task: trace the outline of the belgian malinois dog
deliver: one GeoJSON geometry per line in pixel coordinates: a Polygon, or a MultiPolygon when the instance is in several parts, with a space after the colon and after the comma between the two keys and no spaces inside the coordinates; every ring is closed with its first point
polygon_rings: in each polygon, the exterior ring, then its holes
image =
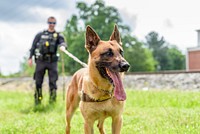
{"type": "Polygon", "coordinates": [[[105,134],[104,130],[103,125],[105,118],[110,117],[112,118],[112,134],[120,134],[122,123],[122,116],[124,105],[126,98],[126,94],[124,90],[121,77],[123,73],[127,71],[129,67],[128,62],[124,59],[122,45],[120,35],[116,24],[112,33],[110,37],[109,41],[103,41],[91,27],[87,25],[86,32],[86,41],[85,47],[89,53],[88,66],[87,68],[83,68],[79,70],[73,75],[72,80],[69,85],[66,96],[66,134],[70,134],[70,122],[73,114],[78,106],[80,107],[80,110],[84,119],[84,130],[85,134],[94,134],[93,128],[94,122],[98,119],[98,124],[97,126],[101,134],[105,134]]]}

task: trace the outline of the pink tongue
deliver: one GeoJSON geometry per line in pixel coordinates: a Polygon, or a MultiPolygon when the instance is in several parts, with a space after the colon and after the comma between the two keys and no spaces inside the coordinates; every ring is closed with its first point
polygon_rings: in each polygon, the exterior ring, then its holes
{"type": "Polygon", "coordinates": [[[114,91],[114,96],[115,96],[117,100],[122,101],[124,101],[126,98],[126,94],[123,87],[121,79],[119,73],[115,73],[111,72],[110,75],[111,73],[111,77],[114,83],[115,88],[114,91]]]}

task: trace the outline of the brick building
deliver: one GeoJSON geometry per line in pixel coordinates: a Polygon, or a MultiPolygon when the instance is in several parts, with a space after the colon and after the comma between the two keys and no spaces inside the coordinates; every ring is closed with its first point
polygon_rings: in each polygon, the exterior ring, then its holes
{"type": "Polygon", "coordinates": [[[197,32],[198,40],[197,47],[189,48],[187,48],[186,61],[186,67],[187,71],[200,71],[200,30],[196,30],[197,32]]]}

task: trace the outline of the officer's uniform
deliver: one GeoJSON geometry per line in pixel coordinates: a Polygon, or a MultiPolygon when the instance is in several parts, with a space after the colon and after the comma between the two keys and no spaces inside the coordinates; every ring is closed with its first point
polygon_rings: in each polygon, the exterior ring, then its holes
{"type": "Polygon", "coordinates": [[[44,31],[37,34],[33,42],[32,46],[30,50],[30,56],[29,58],[35,57],[36,67],[35,71],[34,76],[36,87],[35,98],[36,104],[39,103],[41,103],[42,95],[42,86],[43,80],[45,73],[46,70],[48,70],[49,83],[50,93],[50,101],[55,101],[56,97],[56,92],[57,88],[56,81],[58,80],[58,76],[57,63],[59,57],[57,55],[57,51],[58,47],[63,46],[67,46],[64,40],[64,38],[60,33],[54,32],[44,31]]]}

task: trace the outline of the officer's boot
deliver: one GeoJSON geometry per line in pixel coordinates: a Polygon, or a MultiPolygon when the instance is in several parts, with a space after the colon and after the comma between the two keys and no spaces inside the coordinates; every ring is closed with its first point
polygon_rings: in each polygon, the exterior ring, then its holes
{"type": "Polygon", "coordinates": [[[56,95],[57,97],[56,93],[56,89],[52,89],[51,91],[50,89],[50,97],[49,102],[50,104],[56,102],[56,95]]]}
{"type": "Polygon", "coordinates": [[[35,105],[37,105],[41,104],[42,96],[42,90],[43,89],[39,88],[35,90],[34,99],[35,97],[35,105]]]}

